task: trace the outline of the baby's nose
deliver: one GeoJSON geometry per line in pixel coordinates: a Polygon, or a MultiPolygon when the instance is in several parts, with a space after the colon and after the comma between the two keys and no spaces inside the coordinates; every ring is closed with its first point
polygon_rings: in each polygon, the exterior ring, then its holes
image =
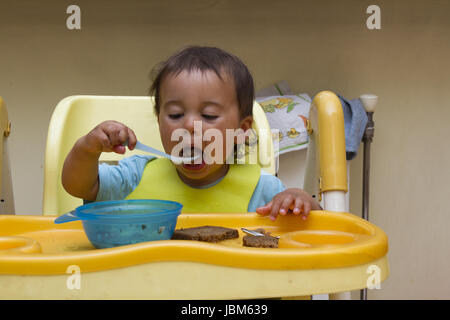
{"type": "Polygon", "coordinates": [[[195,116],[186,116],[185,119],[184,124],[184,128],[190,133],[194,135],[201,135],[202,131],[202,120],[195,116]]]}

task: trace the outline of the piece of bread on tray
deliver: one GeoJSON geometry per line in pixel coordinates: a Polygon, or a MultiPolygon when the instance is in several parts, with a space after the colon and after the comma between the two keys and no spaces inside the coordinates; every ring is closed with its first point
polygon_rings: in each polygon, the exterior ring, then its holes
{"type": "Polygon", "coordinates": [[[270,236],[270,232],[268,232],[261,228],[260,228],[253,230],[255,231],[264,234],[264,236],[259,236],[247,235],[243,237],[243,246],[249,247],[268,248],[278,248],[278,238],[270,236]]]}
{"type": "Polygon", "coordinates": [[[217,242],[229,239],[237,238],[239,237],[238,230],[229,228],[214,226],[202,226],[200,227],[186,228],[182,228],[174,231],[172,238],[174,240],[192,240],[210,242],[217,242]]]}
{"type": "Polygon", "coordinates": [[[278,240],[276,237],[268,236],[259,236],[247,235],[243,237],[243,246],[249,247],[268,248],[278,248],[278,240]]]}

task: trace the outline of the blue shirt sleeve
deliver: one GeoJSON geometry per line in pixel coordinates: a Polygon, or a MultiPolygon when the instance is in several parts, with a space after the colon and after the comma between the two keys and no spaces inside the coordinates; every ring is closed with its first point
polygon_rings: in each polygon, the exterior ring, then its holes
{"type": "Polygon", "coordinates": [[[99,175],[99,190],[97,196],[96,201],[121,200],[130,194],[138,185],[141,179],[145,167],[149,161],[150,161],[156,158],[152,156],[136,155],[119,160],[118,165],[113,165],[103,164],[99,165],[98,173],[99,175]]]}
{"type": "Polygon", "coordinates": [[[263,206],[272,200],[275,195],[285,190],[286,188],[280,179],[262,170],[261,171],[261,175],[257,185],[248,206],[248,212],[255,212],[257,208],[263,206]]]}

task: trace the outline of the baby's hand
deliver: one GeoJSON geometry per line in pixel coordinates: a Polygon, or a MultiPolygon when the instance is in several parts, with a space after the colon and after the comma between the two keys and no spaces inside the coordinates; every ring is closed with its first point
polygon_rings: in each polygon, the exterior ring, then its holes
{"type": "Polygon", "coordinates": [[[277,218],[278,214],[286,215],[290,209],[295,215],[302,214],[302,219],[305,221],[311,209],[312,210],[319,210],[322,208],[320,206],[308,193],[301,189],[295,188],[291,188],[283,191],[274,196],[274,197],[269,203],[264,206],[257,208],[256,211],[258,214],[265,215],[269,215],[269,218],[274,221],[277,218]]]}
{"type": "Polygon", "coordinates": [[[116,121],[104,121],[82,138],[80,142],[86,151],[98,154],[105,152],[115,152],[121,154],[125,154],[126,148],[123,144],[127,142],[128,149],[133,150],[137,142],[137,138],[132,130],[123,124],[116,121]]]}

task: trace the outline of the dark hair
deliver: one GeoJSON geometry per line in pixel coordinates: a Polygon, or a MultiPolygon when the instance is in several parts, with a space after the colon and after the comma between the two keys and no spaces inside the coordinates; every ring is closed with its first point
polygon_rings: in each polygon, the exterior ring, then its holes
{"type": "Polygon", "coordinates": [[[162,82],[167,75],[177,75],[183,71],[187,71],[198,70],[202,72],[209,71],[214,71],[221,80],[224,73],[234,81],[241,119],[252,114],[253,102],[255,98],[254,93],[254,83],[250,72],[243,62],[237,57],[218,48],[213,47],[189,46],[179,51],[155,67],[152,72],[155,76],[149,92],[155,99],[155,111],[158,116],[160,109],[160,87],[162,82]]]}

